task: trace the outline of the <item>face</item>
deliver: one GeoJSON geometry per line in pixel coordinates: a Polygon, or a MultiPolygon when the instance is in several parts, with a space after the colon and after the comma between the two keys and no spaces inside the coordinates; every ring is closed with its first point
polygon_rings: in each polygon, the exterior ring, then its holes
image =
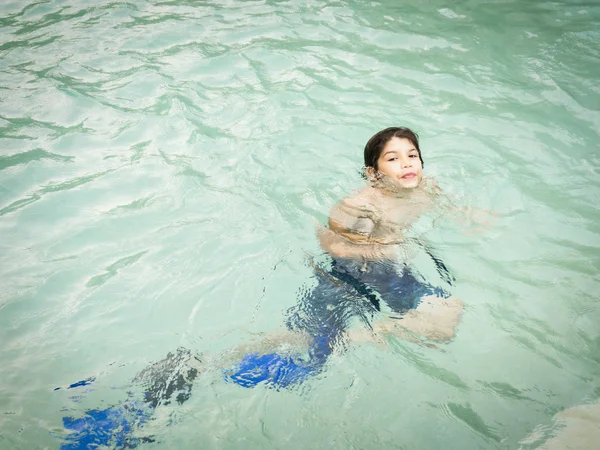
{"type": "MultiPolygon", "coordinates": [[[[394,137],[387,142],[377,162],[378,166],[379,176],[383,175],[399,187],[408,189],[417,187],[420,183],[422,178],[422,165],[419,156],[419,152],[412,143],[408,139],[394,137]]],[[[370,168],[369,176],[376,177],[377,174],[374,168],[370,168]]]]}

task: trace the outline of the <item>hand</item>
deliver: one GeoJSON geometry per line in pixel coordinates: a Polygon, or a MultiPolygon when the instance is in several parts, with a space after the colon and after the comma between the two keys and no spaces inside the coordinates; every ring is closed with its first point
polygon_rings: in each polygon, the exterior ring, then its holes
{"type": "Polygon", "coordinates": [[[491,227],[493,223],[493,219],[498,216],[496,213],[490,210],[483,209],[477,208],[472,208],[468,210],[469,225],[472,226],[465,232],[468,234],[476,234],[485,230],[491,227]]]}

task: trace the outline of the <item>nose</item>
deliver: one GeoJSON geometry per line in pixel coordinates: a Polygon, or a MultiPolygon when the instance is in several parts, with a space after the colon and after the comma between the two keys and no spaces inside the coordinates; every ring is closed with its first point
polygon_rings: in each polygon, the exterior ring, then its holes
{"type": "Polygon", "coordinates": [[[412,166],[412,162],[410,158],[408,157],[404,157],[402,160],[402,166],[405,168],[411,167],[412,166]]]}

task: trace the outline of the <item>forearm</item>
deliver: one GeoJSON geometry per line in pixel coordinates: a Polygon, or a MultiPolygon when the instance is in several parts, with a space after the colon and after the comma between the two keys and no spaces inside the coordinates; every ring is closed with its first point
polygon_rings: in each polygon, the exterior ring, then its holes
{"type": "Polygon", "coordinates": [[[449,196],[444,195],[438,198],[441,213],[440,218],[446,218],[466,228],[471,228],[472,231],[490,227],[493,218],[496,214],[489,210],[471,206],[464,205],[462,206],[457,205],[449,196]]]}
{"type": "Polygon", "coordinates": [[[395,245],[383,244],[371,241],[363,236],[355,240],[350,240],[348,234],[342,235],[334,232],[327,228],[322,228],[318,233],[319,240],[322,248],[333,257],[349,259],[368,260],[395,259],[397,250],[395,245]]]}

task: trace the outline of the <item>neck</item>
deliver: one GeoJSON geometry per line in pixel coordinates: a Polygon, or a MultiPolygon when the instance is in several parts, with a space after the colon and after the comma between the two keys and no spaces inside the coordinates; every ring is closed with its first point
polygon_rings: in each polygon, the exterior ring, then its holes
{"type": "Polygon", "coordinates": [[[409,198],[417,190],[419,186],[412,188],[404,188],[400,186],[387,177],[383,177],[378,179],[371,182],[371,186],[380,191],[384,195],[388,197],[399,198],[409,198]]]}

